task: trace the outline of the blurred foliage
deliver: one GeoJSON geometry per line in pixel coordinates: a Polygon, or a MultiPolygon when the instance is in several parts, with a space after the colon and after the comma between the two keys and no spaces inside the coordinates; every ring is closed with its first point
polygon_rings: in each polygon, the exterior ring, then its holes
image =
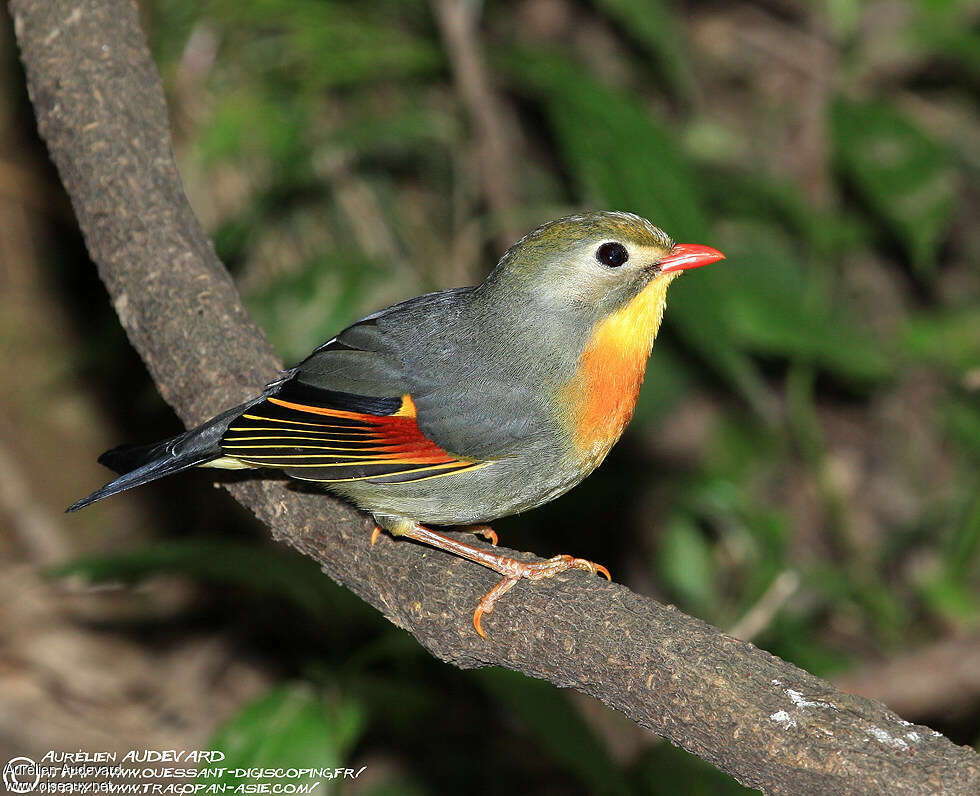
{"type": "MultiPolygon", "coordinates": [[[[677,239],[709,243],[727,252],[727,261],[686,276],[675,286],[629,437],[587,483],[548,508],[499,524],[504,541],[545,554],[570,552],[603,561],[638,587],[724,628],[736,627],[762,604],[785,572],[797,583],[754,628],[754,642],[823,676],[980,626],[980,281],[976,224],[978,34],[975,5],[962,2],[700,4],[651,0],[528,0],[484,5],[476,38],[500,95],[518,190],[512,213],[523,229],[580,207],[630,210],[648,216],[677,239]],[[599,540],[593,528],[611,526],[617,534],[599,540]]],[[[429,5],[421,0],[155,0],[146,4],[148,30],[168,89],[181,164],[191,195],[253,311],[287,360],[295,360],[356,318],[409,295],[481,279],[500,252],[492,243],[506,221],[486,210],[470,120],[429,5]]],[[[505,671],[450,672],[303,561],[259,546],[187,539],[71,564],[63,572],[126,582],[175,573],[201,583],[220,604],[230,594],[256,608],[252,624],[280,644],[254,641],[282,667],[283,681],[222,728],[214,743],[243,764],[341,765],[381,755],[385,772],[358,793],[468,792],[477,781],[496,791],[611,793],[719,793],[740,788],[698,760],[647,737],[632,752],[556,690],[505,671]],[[271,618],[289,613],[288,632],[271,618]]],[[[957,730],[963,743],[980,738],[980,716],[957,730]]]]}
{"type": "MultiPolygon", "coordinates": [[[[337,792],[336,785],[343,782],[343,774],[338,772],[348,767],[347,762],[350,752],[363,733],[365,718],[362,706],[356,701],[334,694],[321,694],[304,684],[287,684],[273,688],[245,707],[216,732],[211,747],[222,750],[225,755],[222,767],[230,770],[271,768],[324,769],[328,776],[300,776],[283,779],[282,783],[297,786],[319,784],[328,786],[315,788],[320,792],[337,792]]],[[[218,782],[233,788],[268,781],[267,777],[257,776],[251,779],[237,778],[227,773],[218,782]]],[[[201,785],[213,784],[213,779],[199,779],[201,785]]]]}
{"type": "Polygon", "coordinates": [[[839,98],[831,112],[832,137],[841,169],[853,182],[856,189],[901,241],[914,265],[923,272],[934,268],[938,248],[951,222],[956,193],[955,176],[947,148],[934,141],[890,105],[882,102],[862,103],[839,98]]]}
{"type": "Polygon", "coordinates": [[[496,701],[510,709],[526,727],[542,753],[550,756],[575,775],[592,794],[626,794],[630,792],[624,774],[613,762],[605,746],[561,692],[547,684],[506,669],[495,668],[482,670],[476,673],[476,678],[496,701]]]}
{"type": "Polygon", "coordinates": [[[311,620],[321,622],[334,615],[363,620],[374,613],[359,600],[324,576],[314,561],[293,555],[279,548],[270,548],[218,539],[195,538],[163,541],[147,547],[130,548],[110,555],[104,553],[76,559],[49,569],[51,577],[80,577],[90,583],[137,583],[156,575],[176,575],[215,585],[226,591],[234,589],[244,590],[290,603],[292,608],[306,612],[311,620]]]}

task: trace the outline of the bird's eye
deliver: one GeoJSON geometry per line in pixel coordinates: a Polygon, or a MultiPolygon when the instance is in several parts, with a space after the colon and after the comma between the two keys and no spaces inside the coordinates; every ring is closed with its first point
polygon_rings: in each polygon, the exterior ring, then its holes
{"type": "Polygon", "coordinates": [[[596,258],[603,264],[609,267],[618,267],[624,264],[628,259],[628,253],[626,249],[622,244],[615,242],[609,242],[601,245],[596,252],[596,258]]]}

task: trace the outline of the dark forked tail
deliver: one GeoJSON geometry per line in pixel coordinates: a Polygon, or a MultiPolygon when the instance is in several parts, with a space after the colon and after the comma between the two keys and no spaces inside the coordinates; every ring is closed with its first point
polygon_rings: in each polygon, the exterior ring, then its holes
{"type": "Polygon", "coordinates": [[[101,488],[67,508],[65,512],[75,512],[93,503],[124,491],[175,473],[216,460],[222,456],[221,440],[230,423],[251,405],[262,397],[225,412],[197,427],[164,442],[141,446],[126,445],[108,451],[100,456],[98,461],[122,475],[101,488]]]}

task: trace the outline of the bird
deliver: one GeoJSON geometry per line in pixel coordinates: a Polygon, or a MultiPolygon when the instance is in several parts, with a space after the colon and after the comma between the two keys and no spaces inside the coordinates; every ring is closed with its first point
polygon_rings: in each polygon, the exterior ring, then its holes
{"type": "Polygon", "coordinates": [[[355,322],[275,379],[258,395],[173,438],[151,445],[117,447],[98,459],[121,476],[66,509],[71,513],[120,492],[193,467],[237,469],[274,468],[293,478],[316,483],[373,516],[372,547],[382,530],[446,551],[495,570],[502,579],[481,598],[473,614],[473,629],[486,639],[482,618],[521,580],[537,581],[573,568],[612,578],[604,566],[565,554],[537,562],[525,562],[455,538],[431,526],[467,529],[497,545],[497,536],[488,522],[546,504],[578,484],[599,466],[629,423],[665,309],[667,288],[682,272],[724,259],[724,254],[708,246],[677,243],[646,219],[628,212],[599,211],[571,215],[537,226],[509,249],[481,284],[426,294],[398,303],[355,322]]]}

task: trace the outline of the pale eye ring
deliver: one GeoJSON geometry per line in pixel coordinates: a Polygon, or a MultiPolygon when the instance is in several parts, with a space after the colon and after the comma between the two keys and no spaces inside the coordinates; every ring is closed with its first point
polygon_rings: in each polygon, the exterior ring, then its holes
{"type": "Polygon", "coordinates": [[[621,243],[615,242],[603,243],[596,251],[596,259],[605,266],[612,268],[616,268],[621,266],[627,262],[629,256],[626,248],[621,243]]]}

